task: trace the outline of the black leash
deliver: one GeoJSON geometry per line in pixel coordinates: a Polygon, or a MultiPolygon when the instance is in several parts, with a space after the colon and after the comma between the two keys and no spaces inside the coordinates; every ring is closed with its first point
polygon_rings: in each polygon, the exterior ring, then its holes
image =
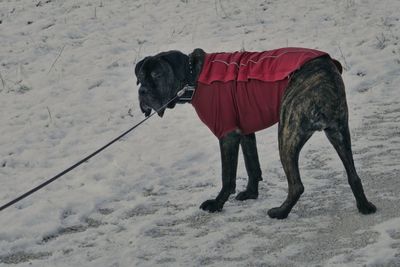
{"type": "Polygon", "coordinates": [[[159,111],[166,107],[173,101],[182,96],[186,92],[186,87],[178,92],[176,96],[163,106],[159,109],[151,114],[128,130],[105,145],[83,159],[61,172],[55,176],[32,189],[11,201],[5,204],[0,207],[0,211],[1,211],[25,198],[44,187],[66,174],[93,157],[126,135],[150,118],[159,111]]]}

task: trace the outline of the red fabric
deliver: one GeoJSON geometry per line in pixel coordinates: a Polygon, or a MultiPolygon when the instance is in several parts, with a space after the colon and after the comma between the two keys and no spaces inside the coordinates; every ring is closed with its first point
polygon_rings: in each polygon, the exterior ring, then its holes
{"type": "Polygon", "coordinates": [[[289,81],[288,76],[310,60],[327,54],[327,53],[315,50],[302,48],[282,48],[274,50],[261,52],[243,52],[206,54],[203,67],[197,82],[197,87],[193,98],[191,102],[200,118],[219,139],[228,133],[238,129],[244,134],[252,133],[266,128],[278,122],[280,103],[285,89],[289,81]]]}

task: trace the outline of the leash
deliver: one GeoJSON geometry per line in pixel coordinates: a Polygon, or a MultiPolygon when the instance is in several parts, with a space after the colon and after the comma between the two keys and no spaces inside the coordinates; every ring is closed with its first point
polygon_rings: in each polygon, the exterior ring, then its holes
{"type": "Polygon", "coordinates": [[[184,95],[184,94],[188,88],[186,86],[178,92],[175,97],[174,97],[156,111],[155,111],[138,123],[120,135],[105,145],[89,155],[63,171],[51,178],[39,185],[9,202],[5,204],[0,207],[0,211],[1,211],[14,204],[22,200],[37,191],[51,183],[74,169],[90,159],[98,154],[113,144],[132,131],[154,115],[161,110],[165,108],[172,102],[184,95]]]}

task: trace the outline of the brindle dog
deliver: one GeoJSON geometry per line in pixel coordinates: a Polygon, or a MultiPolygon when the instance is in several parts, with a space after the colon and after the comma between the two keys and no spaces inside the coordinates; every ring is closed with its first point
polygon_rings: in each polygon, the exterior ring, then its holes
{"type": "MultiPolygon", "coordinates": [[[[324,131],[329,140],[337,152],[345,167],[350,185],[356,200],[358,211],[365,215],[376,212],[376,207],[366,199],[361,181],[356,171],[353,160],[348,122],[348,111],[345,94],[345,89],[340,72],[331,59],[326,56],[309,61],[293,74],[283,96],[280,112],[279,127],[278,133],[280,158],[288,181],[288,196],[281,206],[270,209],[267,214],[272,218],[285,219],[304,191],[300,176],[298,164],[299,154],[303,146],[315,131],[324,131]]],[[[158,110],[171,100],[186,85],[196,86],[196,81],[201,71],[205,52],[200,49],[195,49],[191,55],[186,55],[178,51],[170,51],[147,57],[136,64],[135,71],[139,85],[139,98],[141,110],[148,117],[152,109],[156,110],[159,116],[163,116],[165,108],[158,110]]],[[[201,204],[200,208],[210,212],[221,211],[229,196],[235,192],[239,145],[241,146],[244,157],[245,165],[249,177],[246,190],[235,196],[239,200],[254,199],[258,198],[258,184],[262,177],[257,151],[255,134],[242,135],[237,130],[228,134],[219,140],[222,166],[222,188],[217,197],[206,201],[201,204]]],[[[168,108],[173,108],[178,101],[168,104],[168,108]]]]}

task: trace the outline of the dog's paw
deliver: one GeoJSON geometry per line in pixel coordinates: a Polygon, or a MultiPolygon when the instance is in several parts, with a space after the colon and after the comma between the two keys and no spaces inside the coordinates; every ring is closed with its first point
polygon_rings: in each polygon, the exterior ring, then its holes
{"type": "Polygon", "coordinates": [[[236,186],[232,186],[234,187],[231,187],[230,192],[229,190],[230,194],[235,194],[236,192],[236,186]]]}
{"type": "Polygon", "coordinates": [[[249,199],[257,199],[258,197],[258,192],[254,192],[249,190],[244,190],[246,191],[243,191],[239,193],[238,194],[235,199],[241,201],[243,201],[249,199]]]}
{"type": "Polygon", "coordinates": [[[375,205],[370,202],[368,202],[361,204],[357,204],[357,207],[360,213],[365,214],[370,214],[375,213],[377,209],[375,205]]]}
{"type": "Polygon", "coordinates": [[[284,219],[287,218],[288,214],[288,212],[279,207],[278,207],[270,209],[268,212],[267,212],[270,218],[280,219],[284,219]]]}
{"type": "Polygon", "coordinates": [[[210,199],[212,200],[207,200],[200,205],[200,209],[207,211],[212,213],[218,211],[218,212],[222,210],[223,206],[224,205],[222,205],[214,199],[210,199]]]}

